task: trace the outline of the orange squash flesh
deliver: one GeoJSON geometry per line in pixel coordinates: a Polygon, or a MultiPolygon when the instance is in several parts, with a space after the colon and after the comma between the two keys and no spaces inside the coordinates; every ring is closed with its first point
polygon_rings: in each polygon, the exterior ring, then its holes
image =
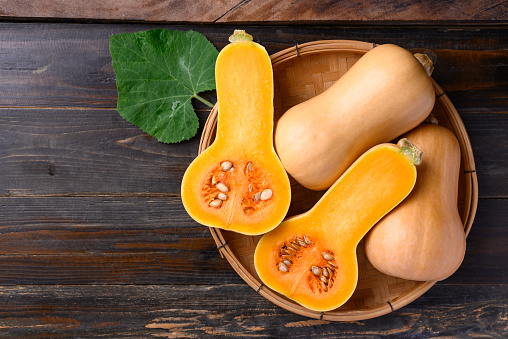
{"type": "Polygon", "coordinates": [[[219,110],[217,132],[215,142],[191,163],[183,177],[181,194],[185,209],[192,218],[203,225],[230,230],[245,234],[253,235],[265,233],[278,225],[284,218],[289,207],[291,195],[288,177],[274,150],[273,143],[273,76],[270,58],[262,46],[251,41],[252,37],[242,31],[236,32],[231,38],[232,42],[220,52],[216,64],[217,95],[219,110]],[[221,193],[228,197],[220,202],[220,206],[212,206],[221,193]],[[266,190],[271,191],[271,197],[265,199],[259,194],[266,190]],[[221,165],[226,162],[231,163],[233,169],[225,171],[221,165]],[[220,183],[226,186],[228,191],[223,192],[219,188],[220,183]]]}
{"type": "Polygon", "coordinates": [[[410,280],[425,281],[443,280],[455,272],[463,261],[466,248],[465,231],[457,207],[460,160],[460,148],[456,137],[447,128],[429,124],[424,124],[405,135],[416,143],[425,154],[425,161],[418,169],[418,179],[412,192],[403,202],[381,220],[367,235],[365,239],[366,256],[375,268],[386,274],[410,280]]]}
{"type": "Polygon", "coordinates": [[[257,272],[264,284],[310,309],[318,311],[327,311],[339,307],[349,299],[356,287],[358,276],[358,266],[356,256],[356,248],[359,242],[375,223],[404,199],[411,192],[416,180],[416,169],[413,161],[405,155],[402,149],[393,144],[381,144],[363,154],[335,183],[316,204],[312,209],[305,213],[282,222],[278,227],[261,238],[255,252],[254,261],[257,272]],[[313,266],[326,270],[329,277],[326,288],[321,284],[321,280],[313,272],[313,266]],[[324,257],[323,252],[333,255],[332,263],[337,267],[329,270],[329,260],[324,257]],[[287,272],[281,269],[281,263],[288,259],[287,272]],[[297,250],[289,249],[297,243],[297,250]],[[305,239],[309,242],[302,244],[305,239]]]}

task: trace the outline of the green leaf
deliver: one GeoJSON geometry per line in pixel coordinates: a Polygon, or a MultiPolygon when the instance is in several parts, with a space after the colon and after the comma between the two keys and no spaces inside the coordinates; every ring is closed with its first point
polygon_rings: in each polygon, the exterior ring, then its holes
{"type": "Polygon", "coordinates": [[[165,29],[155,29],[141,32],[116,34],[110,37],[110,51],[112,58],[118,92],[117,110],[122,117],[162,142],[174,143],[189,139],[196,134],[198,127],[198,119],[191,103],[191,98],[196,98],[212,107],[210,103],[198,96],[199,92],[215,89],[215,63],[218,53],[215,47],[200,33],[193,31],[182,32],[165,29]]]}

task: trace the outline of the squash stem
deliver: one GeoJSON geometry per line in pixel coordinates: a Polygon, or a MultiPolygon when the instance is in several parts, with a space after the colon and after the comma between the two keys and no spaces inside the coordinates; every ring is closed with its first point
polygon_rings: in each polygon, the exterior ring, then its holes
{"type": "Polygon", "coordinates": [[[413,55],[418,59],[418,60],[426,72],[429,77],[431,76],[434,69],[433,63],[429,56],[425,54],[417,53],[413,55]]]}
{"type": "Polygon", "coordinates": [[[229,41],[232,43],[237,42],[248,42],[253,41],[253,37],[249,34],[247,33],[243,30],[234,30],[234,34],[229,37],[229,41]]]}
{"type": "Polygon", "coordinates": [[[203,103],[209,107],[212,108],[214,107],[214,105],[205,99],[200,96],[196,94],[195,95],[194,93],[193,98],[195,98],[203,103]]]}
{"type": "Polygon", "coordinates": [[[421,164],[422,160],[422,156],[423,152],[416,147],[413,143],[406,138],[401,138],[397,144],[397,145],[401,150],[401,152],[409,158],[413,164],[417,166],[421,164]]]}

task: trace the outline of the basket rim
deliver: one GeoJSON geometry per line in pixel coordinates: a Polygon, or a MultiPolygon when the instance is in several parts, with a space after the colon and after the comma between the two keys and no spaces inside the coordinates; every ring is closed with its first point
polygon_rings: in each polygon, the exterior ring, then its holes
{"type": "MultiPolygon", "coordinates": [[[[306,308],[295,302],[286,299],[276,292],[268,288],[251,274],[241,263],[229,247],[222,233],[221,229],[209,227],[211,233],[221,256],[227,259],[232,267],[248,285],[252,287],[255,291],[273,303],[291,312],[311,318],[332,321],[351,321],[371,319],[390,313],[407,305],[418,298],[431,288],[437,281],[420,282],[414,287],[392,300],[378,306],[361,310],[352,310],[340,311],[340,308],[325,312],[314,311],[306,308]]],[[[455,130],[461,133],[457,135],[461,149],[461,154],[464,158],[465,170],[470,176],[470,181],[465,193],[467,205],[465,209],[466,217],[463,223],[466,236],[467,237],[471,229],[476,214],[478,202],[478,183],[473,153],[469,137],[462,120],[456,109],[442,88],[431,78],[436,95],[436,102],[440,102],[451,112],[448,116],[455,130]]],[[[343,52],[364,53],[379,45],[372,43],[354,40],[318,40],[294,46],[270,55],[272,65],[287,61],[305,54],[332,52],[343,52]]],[[[198,154],[202,153],[211,143],[212,134],[216,127],[218,116],[218,103],[216,103],[210,112],[204,127],[199,146],[198,154]]]]}

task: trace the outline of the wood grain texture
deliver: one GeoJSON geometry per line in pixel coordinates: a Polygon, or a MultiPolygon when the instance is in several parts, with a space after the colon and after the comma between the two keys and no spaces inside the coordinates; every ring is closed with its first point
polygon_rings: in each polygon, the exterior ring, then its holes
{"type": "Polygon", "coordinates": [[[459,285],[452,289],[444,284],[438,284],[416,301],[397,311],[379,318],[362,321],[340,323],[310,319],[289,312],[272,304],[244,284],[161,286],[154,285],[64,286],[0,286],[0,335],[14,338],[37,337],[51,338],[62,337],[96,338],[101,337],[144,338],[151,337],[184,338],[244,337],[273,338],[428,338],[432,337],[489,338],[499,338],[508,336],[507,312],[508,285],[459,285]]]}
{"type": "Polygon", "coordinates": [[[352,1],[347,0],[310,2],[305,0],[291,1],[269,0],[250,0],[237,1],[227,0],[219,2],[202,0],[192,1],[179,1],[173,0],[141,2],[134,0],[111,1],[85,0],[77,2],[70,2],[62,0],[42,1],[19,0],[15,1],[1,0],[0,5],[0,12],[3,17],[24,18],[43,18],[113,20],[130,20],[130,21],[231,23],[236,22],[316,22],[331,21],[354,22],[406,22],[410,21],[427,22],[502,22],[508,18],[506,2],[501,0],[491,1],[487,0],[463,1],[456,0],[444,2],[436,0],[428,1],[402,0],[381,2],[372,0],[352,1]]]}
{"type": "MultiPolygon", "coordinates": [[[[206,35],[219,50],[224,46],[235,27],[222,25],[200,26],[156,25],[104,25],[28,24],[0,23],[0,46],[2,50],[0,88],[0,107],[97,108],[116,108],[117,93],[109,49],[109,35],[159,28],[182,30],[194,29],[206,35]]],[[[243,26],[256,40],[264,45],[270,54],[295,45],[315,40],[341,39],[358,40],[380,44],[394,43],[413,51],[433,50],[438,58],[433,77],[447,93],[459,112],[484,113],[508,113],[508,72],[506,68],[508,61],[508,38],[505,30],[499,28],[383,27],[348,27],[331,25],[307,27],[277,26],[266,28],[258,26],[243,26]]],[[[214,93],[206,93],[207,97],[213,100],[214,93]]],[[[198,107],[205,108],[202,104],[196,103],[198,107]]]]}
{"type": "MultiPolygon", "coordinates": [[[[117,92],[108,47],[109,35],[157,28],[202,31],[218,49],[222,49],[234,27],[229,25],[79,24],[0,22],[0,338],[50,337],[222,337],[226,336],[363,338],[380,337],[400,338],[457,337],[507,337],[508,268],[507,264],[508,176],[507,152],[508,110],[508,37],[505,26],[434,26],[400,25],[360,26],[322,25],[314,18],[311,25],[271,25],[243,26],[272,53],[299,43],[322,39],[348,39],[397,44],[414,51],[432,49],[438,56],[434,77],[458,109],[471,139],[478,173],[480,199],[476,219],[467,242],[466,260],[455,274],[400,311],[369,321],[338,323],[307,319],[278,308],[249,288],[219,254],[209,231],[189,218],[180,202],[180,180],[187,166],[197,154],[199,138],[176,145],[161,144],[121,118],[116,111],[117,92]]],[[[227,21],[237,20],[256,3],[270,20],[282,20],[280,15],[295,16],[295,11],[281,9],[284,2],[221,2],[203,11],[198,0],[195,8],[181,2],[100,2],[100,11],[86,11],[96,3],[0,1],[1,17],[56,18],[163,21],[173,15],[181,20],[194,14],[227,21]]],[[[437,20],[457,10],[475,17],[468,23],[495,22],[506,13],[506,3],[480,1],[467,4],[448,3],[449,11],[435,12],[437,20]]],[[[387,23],[407,15],[427,15],[424,3],[385,12],[387,23]]],[[[306,3],[320,14],[335,15],[340,7],[348,16],[347,6],[367,6],[369,2],[350,4],[340,3],[326,7],[306,3]]],[[[194,103],[202,126],[209,110],[198,102],[194,103]]],[[[205,98],[215,103],[215,93],[207,92],[205,98]]],[[[304,5],[297,1],[290,8],[302,10],[304,5]]],[[[381,18],[381,14],[371,13],[370,18],[381,18]]],[[[456,12],[454,18],[465,18],[456,12]]]]}

